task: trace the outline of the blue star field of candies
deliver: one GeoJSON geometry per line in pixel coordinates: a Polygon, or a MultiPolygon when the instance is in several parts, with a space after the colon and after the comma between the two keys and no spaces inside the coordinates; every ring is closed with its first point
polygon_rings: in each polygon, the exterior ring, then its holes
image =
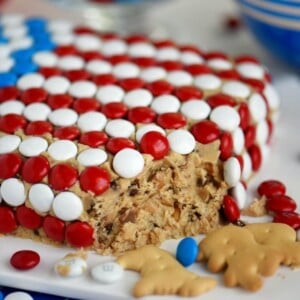
{"type": "MultiPolygon", "coordinates": [[[[36,17],[32,17],[24,20],[24,24],[27,28],[27,35],[32,41],[29,46],[24,48],[18,49],[14,51],[10,54],[10,58],[14,61],[13,65],[10,69],[5,72],[0,72],[0,87],[13,86],[16,84],[18,78],[23,75],[33,72],[37,71],[38,67],[32,60],[34,54],[39,51],[52,51],[56,46],[52,40],[51,35],[47,29],[47,20],[43,18],[36,17]]],[[[9,43],[9,39],[4,35],[4,28],[0,24],[0,45],[9,43]]]]}

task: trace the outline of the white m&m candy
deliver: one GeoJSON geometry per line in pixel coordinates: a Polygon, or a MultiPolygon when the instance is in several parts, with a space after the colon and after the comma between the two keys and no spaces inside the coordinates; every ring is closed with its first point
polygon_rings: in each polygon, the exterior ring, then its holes
{"type": "Polygon", "coordinates": [[[127,138],[131,136],[134,132],[135,130],[135,126],[130,122],[126,120],[122,119],[113,119],[115,120],[110,120],[107,124],[105,128],[105,131],[109,136],[114,137],[122,137],[127,138]]]}
{"type": "Polygon", "coordinates": [[[151,107],[156,113],[161,114],[171,112],[176,112],[179,110],[180,106],[180,102],[177,97],[176,97],[172,95],[164,95],[154,98],[154,99],[151,105],[151,107]]]}
{"type": "Polygon", "coordinates": [[[132,149],[127,148],[120,151],[114,156],[112,164],[113,166],[114,171],[120,176],[126,178],[131,178],[135,177],[140,174],[143,170],[144,166],[144,159],[141,153],[133,149],[132,149]]]}
{"type": "Polygon", "coordinates": [[[49,146],[48,151],[49,155],[54,159],[60,161],[64,161],[73,158],[77,155],[77,147],[72,141],[66,140],[59,140],[54,142],[49,146]]]}
{"type": "Polygon", "coordinates": [[[57,55],[51,52],[45,51],[42,51],[35,53],[33,57],[33,60],[38,66],[43,67],[52,67],[56,66],[58,59],[57,55]]]}
{"type": "Polygon", "coordinates": [[[2,197],[6,203],[12,206],[17,206],[22,205],[25,201],[26,197],[24,184],[19,180],[15,178],[10,178],[3,181],[0,188],[0,192],[2,197]]]}
{"type": "Polygon", "coordinates": [[[110,40],[103,43],[101,51],[105,56],[109,56],[120,55],[125,54],[127,51],[127,45],[123,40],[117,39],[112,39],[114,40],[110,40]]]}
{"type": "Polygon", "coordinates": [[[96,97],[102,104],[106,104],[112,102],[121,102],[125,94],[124,90],[120,87],[116,85],[105,85],[107,86],[100,87],[97,92],[96,97]]]}
{"type": "Polygon", "coordinates": [[[162,61],[179,60],[180,58],[180,52],[177,48],[173,47],[164,47],[162,48],[157,50],[156,56],[157,60],[162,61]]]}
{"type": "Polygon", "coordinates": [[[88,266],[85,258],[84,255],[79,252],[80,253],[72,253],[68,254],[62,259],[56,263],[54,269],[57,274],[63,277],[75,277],[83,275],[86,271],[88,266]]]}
{"type": "Polygon", "coordinates": [[[225,82],[223,86],[222,87],[222,92],[229,95],[234,96],[232,97],[246,98],[249,96],[250,92],[250,88],[245,84],[241,82],[232,80],[232,81],[225,82]]]}
{"type": "Polygon", "coordinates": [[[51,110],[49,106],[47,104],[43,103],[32,103],[25,107],[23,114],[26,118],[27,120],[32,121],[43,121],[47,120],[48,117],[51,112],[51,110]]]}
{"type": "Polygon", "coordinates": [[[186,65],[197,64],[202,64],[204,61],[204,59],[200,56],[194,52],[190,51],[183,51],[181,54],[180,59],[182,63],[186,65]]]}
{"type": "Polygon", "coordinates": [[[198,75],[195,79],[194,84],[201,89],[212,90],[217,89],[221,86],[222,82],[220,78],[212,74],[206,74],[202,75],[198,75]]]}
{"type": "Polygon", "coordinates": [[[233,108],[227,105],[221,105],[213,109],[210,115],[210,119],[214,122],[223,130],[231,132],[235,130],[238,126],[240,122],[240,117],[237,111],[233,108]]]}
{"type": "Polygon", "coordinates": [[[45,82],[44,85],[45,91],[46,89],[48,93],[53,94],[62,94],[66,93],[69,88],[70,84],[70,81],[66,78],[62,76],[51,76],[53,77],[49,77],[45,82]]]}
{"type": "Polygon", "coordinates": [[[71,192],[62,192],[55,196],[55,197],[53,201],[52,208],[55,215],[62,220],[66,221],[70,221],[75,220],[79,218],[83,210],[83,205],[81,199],[75,194],[71,192]]]}
{"type": "Polygon", "coordinates": [[[102,131],[104,128],[107,122],[107,118],[106,117],[103,113],[90,111],[92,112],[87,112],[79,116],[77,124],[78,126],[83,132],[92,131],[102,131]]]}
{"type": "Polygon", "coordinates": [[[18,81],[17,82],[17,87],[22,90],[25,90],[31,88],[41,88],[45,81],[45,77],[38,73],[29,73],[20,77],[18,81]]]}
{"type": "Polygon", "coordinates": [[[250,112],[252,118],[254,122],[259,122],[265,119],[267,115],[267,107],[265,101],[261,95],[257,93],[254,93],[249,99],[248,105],[250,112]]]}
{"type": "Polygon", "coordinates": [[[0,138],[0,154],[3,154],[15,151],[18,147],[21,142],[21,138],[15,135],[6,135],[1,137],[0,138]]]}
{"type": "Polygon", "coordinates": [[[211,111],[211,110],[210,106],[205,102],[206,101],[193,99],[183,103],[180,110],[183,115],[190,119],[199,121],[202,120],[206,119],[209,115],[211,111]]]}
{"type": "Polygon", "coordinates": [[[167,74],[166,70],[160,67],[148,67],[150,68],[146,68],[141,72],[140,77],[147,82],[152,82],[158,80],[164,79],[167,75],[167,74]]]}
{"type": "Polygon", "coordinates": [[[0,105],[0,116],[3,116],[9,114],[16,114],[21,115],[25,107],[25,106],[22,102],[15,100],[9,100],[11,101],[7,101],[1,104],[0,105]]]}
{"type": "Polygon", "coordinates": [[[155,56],[156,52],[156,50],[154,46],[148,43],[142,42],[138,42],[140,43],[135,43],[129,46],[128,50],[128,54],[133,57],[151,57],[155,56]]]}
{"type": "Polygon", "coordinates": [[[49,119],[51,123],[57,126],[70,126],[75,124],[78,118],[78,116],[76,112],[74,110],[66,108],[62,108],[53,111],[48,115],[48,119],[49,119]]]}
{"type": "Polygon", "coordinates": [[[230,157],[232,158],[227,159],[224,164],[224,179],[227,184],[231,187],[236,185],[239,181],[241,177],[241,169],[239,161],[234,157],[230,157]]]}
{"type": "Polygon", "coordinates": [[[265,71],[262,66],[259,65],[255,63],[249,62],[245,62],[243,63],[239,63],[236,67],[237,70],[243,77],[257,79],[263,79],[265,72],[265,71]]]}
{"type": "Polygon", "coordinates": [[[92,34],[80,34],[82,35],[77,35],[74,42],[77,49],[84,52],[87,51],[96,51],[101,49],[102,43],[101,39],[97,36],[92,34]]]}
{"type": "Polygon", "coordinates": [[[148,90],[144,89],[136,89],[127,93],[124,98],[124,104],[125,104],[130,108],[141,106],[147,106],[151,104],[153,97],[153,96],[148,90]]]}
{"type": "Polygon", "coordinates": [[[57,66],[61,69],[65,71],[72,70],[79,70],[83,68],[85,63],[83,59],[81,57],[74,55],[65,55],[67,56],[60,57],[57,62],[57,66]]]}
{"type": "Polygon", "coordinates": [[[92,268],[91,273],[93,279],[101,283],[105,283],[110,284],[108,283],[113,283],[119,280],[123,277],[124,271],[123,269],[118,263],[114,262],[107,262],[99,264],[92,268]]]}
{"type": "Polygon", "coordinates": [[[194,137],[189,131],[181,129],[179,129],[171,132],[167,137],[168,140],[170,145],[171,150],[182,155],[191,153],[194,149],[196,144],[195,138],[194,137]]]}
{"type": "Polygon", "coordinates": [[[275,110],[279,108],[280,102],[279,96],[278,94],[274,88],[271,84],[266,84],[265,88],[263,92],[263,93],[267,100],[269,106],[271,110],[275,110]]]}
{"type": "Polygon", "coordinates": [[[116,65],[113,69],[113,73],[116,77],[121,79],[134,77],[138,77],[140,71],[139,67],[135,64],[128,62],[124,62],[126,63],[120,63],[116,65]]]}
{"type": "Polygon", "coordinates": [[[112,65],[108,62],[104,60],[96,59],[90,61],[85,65],[86,70],[95,75],[111,73],[112,69],[112,65]]]}
{"type": "Polygon", "coordinates": [[[33,136],[34,137],[30,137],[22,141],[19,147],[19,150],[22,155],[26,157],[31,157],[40,155],[42,152],[46,151],[47,147],[48,147],[48,143],[44,138],[33,136]]]}
{"type": "Polygon", "coordinates": [[[10,293],[6,296],[5,296],[4,300],[34,300],[31,296],[31,295],[25,292],[24,292],[19,291],[10,293]]]}
{"type": "Polygon", "coordinates": [[[92,97],[96,94],[97,88],[95,84],[89,81],[85,81],[83,80],[81,81],[77,81],[71,84],[71,85],[69,88],[69,94],[74,97],[79,98],[88,98],[92,97]]]}
{"type": "Polygon", "coordinates": [[[171,71],[173,72],[169,72],[166,78],[166,80],[170,83],[175,86],[179,86],[190,85],[192,84],[193,78],[188,72],[184,71],[171,71]]]}
{"type": "Polygon", "coordinates": [[[40,183],[36,184],[33,184],[30,189],[29,191],[28,198],[30,203],[35,210],[39,212],[44,213],[50,211],[54,199],[54,195],[52,190],[48,185],[40,183]]]}
{"type": "Polygon", "coordinates": [[[228,70],[232,69],[232,63],[229,61],[225,59],[219,58],[213,58],[215,59],[211,59],[207,62],[208,66],[212,68],[212,69],[221,70],[228,70]]]}
{"type": "Polygon", "coordinates": [[[84,166],[98,166],[105,162],[106,161],[108,157],[107,152],[101,149],[87,149],[83,151],[78,155],[77,159],[80,164],[84,166]]]}
{"type": "Polygon", "coordinates": [[[246,205],[247,201],[247,194],[246,190],[244,186],[241,182],[238,182],[231,190],[232,195],[236,201],[239,208],[240,209],[244,209],[246,205]]]}

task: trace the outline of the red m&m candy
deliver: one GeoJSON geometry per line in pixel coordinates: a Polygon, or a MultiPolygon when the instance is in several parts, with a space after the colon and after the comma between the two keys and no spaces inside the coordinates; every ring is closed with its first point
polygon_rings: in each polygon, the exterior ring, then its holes
{"type": "Polygon", "coordinates": [[[266,209],[270,212],[275,212],[273,213],[280,212],[292,212],[296,210],[297,206],[296,202],[290,197],[285,195],[275,194],[271,196],[269,196],[267,197],[266,204],[266,209]]]}
{"type": "Polygon", "coordinates": [[[5,179],[13,177],[19,170],[21,166],[22,162],[21,158],[18,154],[14,153],[6,153],[8,154],[4,154],[0,155],[0,179],[5,179]]]}
{"type": "Polygon", "coordinates": [[[89,111],[97,111],[100,107],[100,102],[93,98],[80,98],[75,101],[74,100],[73,106],[74,110],[80,114],[82,114],[89,111]]]}
{"type": "Polygon", "coordinates": [[[13,133],[19,129],[21,129],[26,126],[26,121],[24,117],[20,115],[14,114],[8,114],[1,117],[0,118],[0,130],[6,133],[13,133]]]}
{"type": "Polygon", "coordinates": [[[108,139],[108,137],[105,132],[99,131],[90,131],[83,133],[80,137],[80,143],[89,146],[93,148],[96,148],[106,143],[108,139]]]}
{"type": "Polygon", "coordinates": [[[138,106],[138,107],[131,108],[128,112],[128,120],[135,124],[138,123],[152,123],[156,116],[156,114],[151,108],[142,106],[138,106]]]}
{"type": "Polygon", "coordinates": [[[84,222],[76,221],[76,222],[72,223],[67,226],[65,236],[66,236],[66,240],[71,246],[76,247],[86,247],[91,246],[94,240],[93,235],[93,229],[88,223],[84,222]]]}
{"type": "Polygon", "coordinates": [[[25,129],[25,133],[28,135],[40,136],[52,132],[53,128],[52,124],[46,121],[34,121],[30,123],[29,123],[25,129]]]}
{"type": "Polygon", "coordinates": [[[26,182],[31,183],[36,183],[42,180],[47,174],[50,168],[50,165],[47,159],[43,156],[36,156],[28,159],[24,162],[21,172],[21,175],[26,182]]]}
{"type": "Polygon", "coordinates": [[[297,230],[300,228],[300,216],[298,213],[294,212],[280,212],[275,215],[273,219],[273,222],[278,223],[283,223],[288,225],[297,230]]]}
{"type": "Polygon", "coordinates": [[[39,264],[40,260],[40,257],[38,253],[34,251],[30,250],[22,250],[15,252],[12,256],[9,263],[15,268],[21,270],[27,270],[31,269],[35,267],[39,264]]]}
{"type": "Polygon", "coordinates": [[[176,129],[181,128],[185,126],[187,122],[185,117],[180,113],[163,113],[158,116],[157,121],[158,125],[166,129],[176,129]]]}
{"type": "Polygon", "coordinates": [[[15,216],[12,208],[8,207],[0,207],[0,233],[5,234],[12,232],[17,228],[17,224],[15,216]]]}
{"type": "Polygon", "coordinates": [[[151,131],[149,132],[145,133],[140,142],[141,152],[146,153],[152,155],[154,159],[160,159],[167,155],[169,151],[169,143],[166,137],[160,133],[155,131],[151,131]]]}
{"type": "Polygon", "coordinates": [[[223,203],[222,205],[224,213],[226,217],[229,222],[237,222],[240,216],[240,212],[236,202],[231,196],[227,195],[225,195],[223,199],[223,203]]]}
{"type": "Polygon", "coordinates": [[[216,123],[213,122],[208,120],[204,120],[206,121],[201,121],[195,124],[191,127],[191,132],[194,136],[197,141],[203,144],[207,144],[212,142],[218,139],[220,134],[220,130],[216,123]]]}
{"type": "Polygon", "coordinates": [[[26,228],[31,229],[37,229],[41,226],[42,222],[42,217],[39,215],[32,209],[23,205],[24,206],[21,206],[17,207],[16,212],[16,216],[19,223],[21,225],[26,228]]]}
{"type": "Polygon", "coordinates": [[[51,215],[44,217],[43,225],[43,229],[46,235],[51,239],[55,241],[61,242],[64,241],[65,237],[65,222],[53,216],[49,216],[51,215]]]}
{"type": "Polygon", "coordinates": [[[80,180],[79,178],[81,188],[85,191],[93,193],[95,195],[99,195],[103,193],[109,188],[110,184],[110,178],[109,174],[105,169],[98,167],[87,167],[80,175],[80,180]]]}
{"type": "Polygon", "coordinates": [[[265,196],[267,197],[277,195],[284,195],[286,191],[286,189],[285,185],[281,182],[277,180],[268,180],[261,182],[257,189],[258,194],[261,196],[265,196]]]}
{"type": "Polygon", "coordinates": [[[59,139],[73,140],[77,139],[80,134],[80,130],[75,126],[69,126],[65,127],[61,127],[54,130],[53,136],[59,139]]]}
{"type": "Polygon", "coordinates": [[[70,165],[65,163],[61,163],[54,166],[49,172],[48,178],[49,182],[53,189],[58,190],[56,191],[61,191],[65,190],[69,188],[77,181],[78,173],[76,169],[70,165]]]}
{"type": "Polygon", "coordinates": [[[127,138],[117,137],[116,138],[112,138],[108,141],[106,145],[106,149],[113,154],[115,154],[125,148],[128,148],[135,149],[135,143],[131,140],[127,138]]]}

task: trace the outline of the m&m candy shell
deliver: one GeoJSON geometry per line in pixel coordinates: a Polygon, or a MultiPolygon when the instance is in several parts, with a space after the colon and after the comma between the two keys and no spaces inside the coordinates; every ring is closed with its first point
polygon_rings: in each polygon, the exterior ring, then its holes
{"type": "Polygon", "coordinates": [[[189,237],[182,239],[179,243],[176,252],[176,258],[183,266],[187,267],[194,263],[196,260],[198,253],[198,247],[196,242],[193,238],[189,237]]]}

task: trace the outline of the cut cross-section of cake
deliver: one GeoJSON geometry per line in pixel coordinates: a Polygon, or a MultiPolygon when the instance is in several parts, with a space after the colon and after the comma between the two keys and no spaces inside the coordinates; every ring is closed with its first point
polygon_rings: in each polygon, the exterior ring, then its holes
{"type": "Polygon", "coordinates": [[[14,39],[7,38],[5,43],[0,45],[1,61],[9,61],[0,76],[0,232],[55,244],[94,249],[102,253],[117,253],[149,244],[158,244],[167,239],[209,232],[225,222],[222,207],[224,195],[231,195],[240,210],[246,206],[246,185],[266,159],[274,125],[278,117],[279,103],[278,95],[272,86],[268,72],[257,60],[249,56],[232,57],[222,52],[205,52],[193,45],[178,45],[169,40],[154,41],[140,35],[124,36],[108,34],[69,24],[63,33],[53,25],[56,21],[18,18],[18,24],[2,23],[2,27],[8,26],[25,27],[24,36],[14,39]]]}

